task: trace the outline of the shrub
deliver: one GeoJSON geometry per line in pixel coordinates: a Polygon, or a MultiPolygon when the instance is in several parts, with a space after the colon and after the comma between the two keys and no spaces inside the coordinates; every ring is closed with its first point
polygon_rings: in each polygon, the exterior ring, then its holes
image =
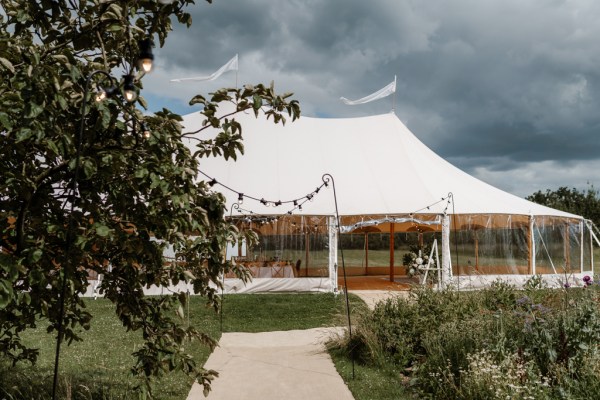
{"type": "Polygon", "coordinates": [[[394,298],[378,304],[372,312],[368,311],[360,318],[358,331],[348,346],[356,360],[381,366],[385,369],[400,368],[410,374],[410,379],[399,379],[399,383],[412,382],[412,388],[420,398],[449,399],[505,399],[590,398],[600,391],[600,329],[599,294],[597,285],[588,285],[584,288],[548,289],[538,280],[532,278],[523,291],[498,280],[487,289],[475,292],[458,292],[453,290],[435,291],[425,288],[412,289],[410,299],[394,298]]]}

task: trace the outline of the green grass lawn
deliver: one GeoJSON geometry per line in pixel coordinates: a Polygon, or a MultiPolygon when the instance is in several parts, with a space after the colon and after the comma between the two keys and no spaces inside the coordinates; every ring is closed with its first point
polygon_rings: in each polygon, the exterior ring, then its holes
{"type": "Polygon", "coordinates": [[[355,363],[354,368],[354,378],[352,372],[353,365],[347,356],[335,351],[329,351],[338,372],[349,388],[352,393],[355,400],[407,400],[413,398],[408,394],[400,383],[400,373],[392,368],[383,368],[355,363]]]}
{"type": "MultiPolygon", "coordinates": [[[[94,317],[91,330],[80,333],[84,341],[62,346],[60,363],[61,381],[61,398],[84,399],[115,399],[130,398],[136,395],[130,390],[136,383],[129,371],[134,361],[131,354],[142,341],[139,332],[126,332],[116,317],[111,303],[103,299],[86,301],[89,310],[94,317]]],[[[230,295],[225,297],[222,329],[226,332],[256,332],[313,328],[324,326],[344,326],[346,322],[344,297],[328,294],[264,294],[230,295]]],[[[40,357],[35,368],[25,363],[13,368],[0,357],[0,398],[15,399],[49,399],[51,392],[54,362],[55,336],[46,333],[44,324],[40,323],[37,329],[24,335],[28,344],[40,349],[40,357]]],[[[189,314],[186,309],[186,322],[189,315],[189,323],[208,333],[214,338],[220,338],[220,316],[206,306],[203,298],[191,296],[189,314]]],[[[170,374],[157,381],[154,391],[156,399],[185,399],[191,387],[191,381],[182,374],[170,374]]],[[[192,343],[189,350],[197,361],[203,365],[209,355],[209,349],[192,343]]],[[[360,299],[352,296],[352,310],[358,310],[365,307],[360,299]]]]}

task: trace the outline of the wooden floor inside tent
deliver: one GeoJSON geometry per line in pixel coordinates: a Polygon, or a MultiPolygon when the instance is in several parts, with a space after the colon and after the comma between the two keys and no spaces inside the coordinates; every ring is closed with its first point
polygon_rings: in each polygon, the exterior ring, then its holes
{"type": "MultiPolygon", "coordinates": [[[[413,285],[418,284],[418,280],[406,277],[396,277],[394,282],[390,281],[389,276],[347,276],[347,282],[348,290],[370,290],[393,291],[401,291],[408,290],[413,285]]],[[[344,278],[341,273],[338,277],[338,287],[344,287],[344,278]]]]}

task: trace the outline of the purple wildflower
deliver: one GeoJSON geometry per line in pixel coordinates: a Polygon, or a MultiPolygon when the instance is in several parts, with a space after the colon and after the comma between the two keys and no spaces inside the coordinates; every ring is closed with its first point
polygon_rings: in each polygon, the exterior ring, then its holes
{"type": "Polygon", "coordinates": [[[591,277],[587,275],[583,277],[583,281],[587,287],[588,286],[591,285],[593,282],[591,277]]]}
{"type": "Polygon", "coordinates": [[[564,288],[570,288],[570,284],[567,282],[563,284],[564,288]]]}
{"type": "Polygon", "coordinates": [[[519,305],[529,304],[530,302],[530,300],[528,296],[524,296],[516,300],[516,303],[519,305]]]}

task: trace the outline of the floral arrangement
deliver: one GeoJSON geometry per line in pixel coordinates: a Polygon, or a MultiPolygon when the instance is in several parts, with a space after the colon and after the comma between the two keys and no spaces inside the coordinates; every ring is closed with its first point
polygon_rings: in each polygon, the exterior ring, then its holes
{"type": "MultiPolygon", "coordinates": [[[[417,247],[415,248],[411,248],[410,252],[404,254],[403,259],[403,263],[407,268],[407,275],[411,277],[420,275],[424,274],[428,264],[430,260],[428,254],[429,252],[427,248],[421,249],[417,247]]],[[[435,268],[435,261],[436,260],[432,259],[429,268],[435,268]]],[[[438,275],[431,272],[435,271],[430,271],[430,276],[433,280],[438,275]]]]}

